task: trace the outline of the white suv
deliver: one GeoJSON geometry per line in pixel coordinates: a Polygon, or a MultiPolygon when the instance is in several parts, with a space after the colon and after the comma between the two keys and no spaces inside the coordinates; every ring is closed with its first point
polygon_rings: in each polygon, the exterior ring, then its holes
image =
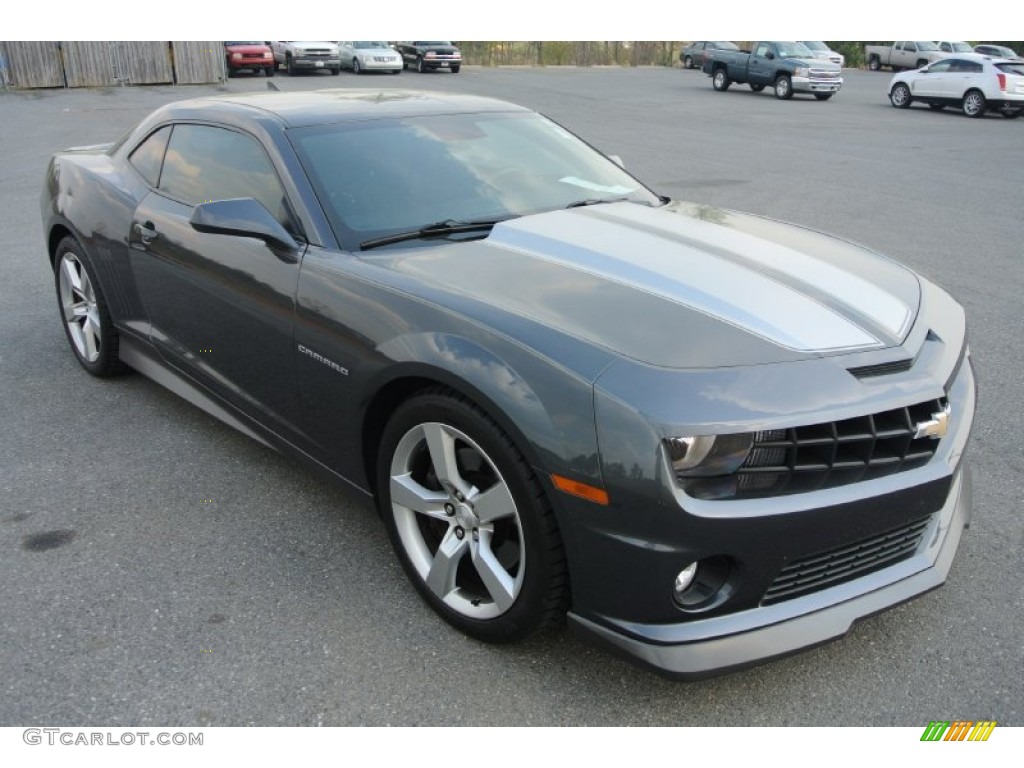
{"type": "Polygon", "coordinates": [[[933,109],[940,110],[948,106],[959,107],[967,117],[980,117],[988,110],[995,110],[1009,118],[1016,118],[1024,112],[1024,62],[983,56],[978,54],[957,54],[913,71],[900,72],[892,78],[889,88],[889,97],[893,107],[906,108],[916,101],[926,103],[933,109]]]}

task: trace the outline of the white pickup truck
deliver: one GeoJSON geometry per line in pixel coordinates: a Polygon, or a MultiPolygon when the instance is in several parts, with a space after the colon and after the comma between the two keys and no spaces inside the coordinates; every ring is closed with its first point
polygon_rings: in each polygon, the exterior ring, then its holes
{"type": "Polygon", "coordinates": [[[338,45],[334,42],[322,41],[270,41],[276,68],[286,70],[289,75],[293,75],[302,70],[312,71],[326,69],[336,76],[342,68],[338,45]]]}
{"type": "Polygon", "coordinates": [[[918,69],[936,60],[948,57],[953,54],[943,52],[933,41],[897,41],[891,46],[865,45],[865,57],[869,70],[877,71],[888,65],[895,71],[899,71],[903,69],[918,69]]]}

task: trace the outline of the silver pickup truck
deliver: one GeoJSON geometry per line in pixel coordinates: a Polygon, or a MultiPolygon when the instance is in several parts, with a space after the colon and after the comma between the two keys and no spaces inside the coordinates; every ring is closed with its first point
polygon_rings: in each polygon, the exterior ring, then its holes
{"type": "Polygon", "coordinates": [[[891,46],[865,45],[865,58],[870,70],[877,71],[886,66],[891,67],[895,72],[904,69],[918,69],[932,62],[953,55],[943,52],[933,41],[897,41],[891,46]]]}
{"type": "Polygon", "coordinates": [[[286,70],[289,76],[304,70],[311,71],[327,69],[334,75],[340,74],[341,66],[340,54],[338,46],[335,42],[323,41],[271,41],[270,45],[272,49],[276,68],[286,70]]]}

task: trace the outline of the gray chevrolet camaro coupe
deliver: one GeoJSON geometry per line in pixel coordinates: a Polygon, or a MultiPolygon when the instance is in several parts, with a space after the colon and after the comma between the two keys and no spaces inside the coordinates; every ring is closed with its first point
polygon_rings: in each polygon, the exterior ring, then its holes
{"type": "Polygon", "coordinates": [[[666,675],[699,678],[840,637],[857,620],[942,584],[971,513],[971,485],[963,459],[976,405],[963,310],[947,293],[902,266],[854,244],[770,219],[659,198],[615,163],[559,126],[527,109],[487,98],[406,92],[344,90],[202,98],[163,106],[117,143],[58,152],[47,169],[41,211],[62,321],[75,357],[98,377],[135,368],[254,438],[322,469],[376,500],[397,555],[419,593],[444,619],[476,639],[513,642],[568,615],[570,627],[666,675]]]}

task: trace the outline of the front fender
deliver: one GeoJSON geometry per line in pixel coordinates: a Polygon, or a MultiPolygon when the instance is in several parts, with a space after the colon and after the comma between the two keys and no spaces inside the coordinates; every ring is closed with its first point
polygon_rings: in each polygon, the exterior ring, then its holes
{"type": "Polygon", "coordinates": [[[377,352],[394,363],[375,377],[368,389],[375,392],[400,379],[417,378],[437,381],[465,394],[487,412],[514,440],[533,467],[545,475],[554,472],[601,484],[593,410],[593,390],[590,383],[561,368],[553,361],[543,358],[499,337],[489,339],[486,347],[476,340],[453,334],[425,332],[398,336],[379,345],[377,352]]]}

